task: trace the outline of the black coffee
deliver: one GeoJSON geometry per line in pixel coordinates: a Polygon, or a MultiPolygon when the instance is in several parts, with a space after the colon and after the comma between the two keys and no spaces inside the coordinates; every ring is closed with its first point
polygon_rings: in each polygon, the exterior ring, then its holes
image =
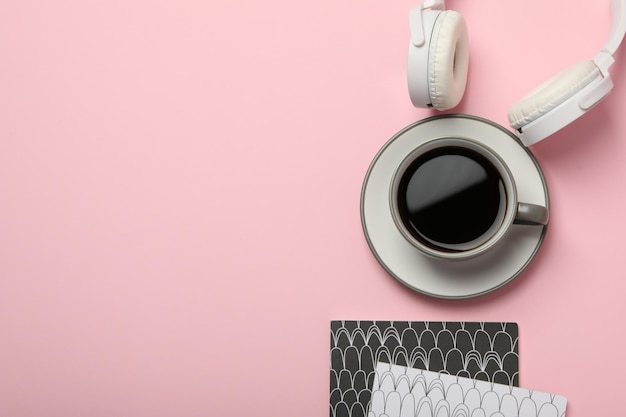
{"type": "Polygon", "coordinates": [[[400,180],[397,201],[401,220],[413,236],[423,243],[434,248],[453,252],[469,249],[486,241],[492,232],[503,220],[506,203],[506,194],[502,180],[497,170],[486,157],[470,149],[452,146],[430,150],[412,162],[400,180]]]}

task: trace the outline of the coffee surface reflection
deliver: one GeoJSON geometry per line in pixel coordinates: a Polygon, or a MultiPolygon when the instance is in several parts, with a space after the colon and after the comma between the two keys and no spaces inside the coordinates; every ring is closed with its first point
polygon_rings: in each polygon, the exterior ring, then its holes
{"type": "Polygon", "coordinates": [[[397,196],[399,214],[408,231],[421,242],[436,249],[454,252],[466,250],[484,243],[501,224],[505,216],[507,198],[503,181],[496,167],[485,157],[479,153],[467,148],[454,146],[446,146],[425,152],[408,166],[400,181],[397,196]]]}

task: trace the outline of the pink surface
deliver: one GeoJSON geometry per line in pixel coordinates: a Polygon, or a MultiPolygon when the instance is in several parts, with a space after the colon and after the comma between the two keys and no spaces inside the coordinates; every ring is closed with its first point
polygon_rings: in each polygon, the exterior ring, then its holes
{"type": "MultiPolygon", "coordinates": [[[[360,227],[359,200],[363,178],[374,154],[397,130],[432,113],[412,108],[405,88],[408,10],[417,2],[329,1],[67,0],[4,0],[0,8],[0,416],[328,416],[330,319],[517,321],[520,327],[520,382],[525,387],[567,396],[569,417],[621,415],[626,360],[623,245],[626,166],[626,53],[620,52],[613,70],[616,87],[610,97],[583,119],[532,149],[546,174],[551,194],[551,226],[542,250],[530,268],[511,285],[492,295],[471,301],[449,302],[428,299],[406,289],[388,276],[371,255],[360,227]]],[[[609,30],[609,2],[527,0],[512,2],[447,2],[466,16],[470,32],[471,64],[467,96],[458,110],[506,124],[507,108],[532,88],[574,62],[592,57],[604,42],[609,30]]]]}

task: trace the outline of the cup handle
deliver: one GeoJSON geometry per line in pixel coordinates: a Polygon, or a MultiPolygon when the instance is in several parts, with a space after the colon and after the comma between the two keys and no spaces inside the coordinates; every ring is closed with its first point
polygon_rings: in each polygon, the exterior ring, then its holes
{"type": "Polygon", "coordinates": [[[547,225],[549,218],[549,213],[548,208],[540,205],[519,202],[516,216],[514,220],[514,224],[531,225],[547,225]]]}

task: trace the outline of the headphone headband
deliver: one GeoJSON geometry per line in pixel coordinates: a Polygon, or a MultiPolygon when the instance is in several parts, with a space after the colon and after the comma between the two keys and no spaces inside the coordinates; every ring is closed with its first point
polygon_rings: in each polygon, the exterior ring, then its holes
{"type": "Polygon", "coordinates": [[[611,5],[611,16],[612,20],[609,38],[602,50],[603,52],[607,52],[611,55],[614,55],[621,43],[626,33],[626,0],[612,0],[611,5]]]}
{"type": "Polygon", "coordinates": [[[445,11],[445,0],[428,0],[418,6],[410,10],[409,17],[410,29],[411,43],[418,48],[424,45],[426,36],[424,28],[423,13],[425,9],[445,11]]]}

